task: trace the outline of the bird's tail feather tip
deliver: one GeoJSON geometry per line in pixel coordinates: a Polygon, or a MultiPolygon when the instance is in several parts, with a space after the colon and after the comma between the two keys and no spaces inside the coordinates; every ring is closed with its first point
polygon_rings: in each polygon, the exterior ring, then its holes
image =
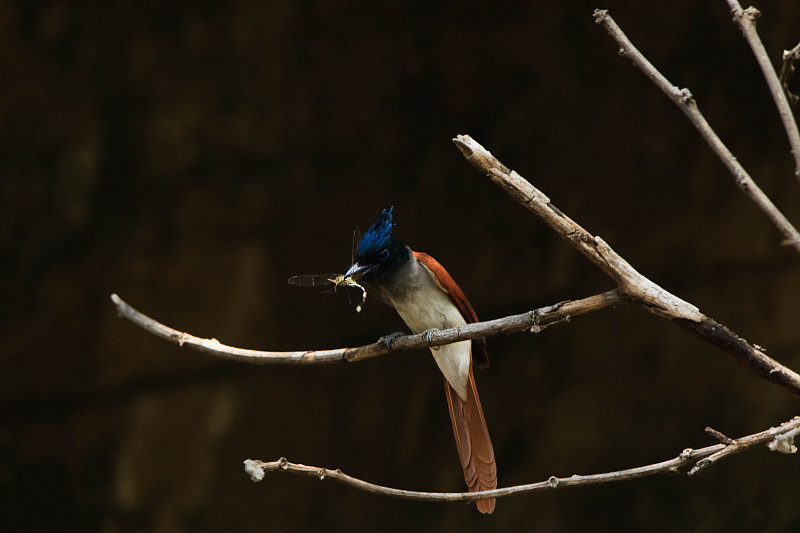
{"type": "Polygon", "coordinates": [[[480,512],[484,514],[491,514],[495,511],[496,499],[488,499],[484,500],[477,500],[477,507],[480,512]]]}

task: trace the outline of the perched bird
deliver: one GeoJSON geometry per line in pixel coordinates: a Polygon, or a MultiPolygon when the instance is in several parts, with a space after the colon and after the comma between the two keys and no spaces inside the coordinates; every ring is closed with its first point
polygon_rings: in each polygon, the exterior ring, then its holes
{"type": "MultiPolygon", "coordinates": [[[[395,309],[413,333],[421,333],[433,329],[446,329],[478,321],[475,311],[460,288],[440,263],[428,254],[413,251],[393,236],[392,207],[384,210],[360,240],[355,253],[355,262],[344,275],[365,285],[383,301],[395,309]]],[[[445,377],[445,390],[457,446],[466,483],[472,492],[497,488],[497,478],[495,457],[474,380],[473,367],[484,368],[489,364],[485,339],[455,343],[431,348],[434,359],[445,377]]],[[[495,507],[495,499],[477,500],[477,509],[483,513],[492,513],[495,507]]]]}

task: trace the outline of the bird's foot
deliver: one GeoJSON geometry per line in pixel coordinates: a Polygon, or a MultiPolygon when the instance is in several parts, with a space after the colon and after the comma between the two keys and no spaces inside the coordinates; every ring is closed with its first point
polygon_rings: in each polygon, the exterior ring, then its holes
{"type": "Polygon", "coordinates": [[[430,329],[425,331],[424,334],[424,338],[426,342],[432,350],[437,350],[441,347],[439,346],[433,346],[431,347],[430,345],[432,341],[432,336],[434,332],[440,331],[436,328],[432,328],[430,329]]]}
{"type": "Polygon", "coordinates": [[[398,338],[405,335],[405,332],[394,332],[379,338],[378,342],[385,344],[388,350],[391,351],[392,349],[392,343],[398,338]]]}

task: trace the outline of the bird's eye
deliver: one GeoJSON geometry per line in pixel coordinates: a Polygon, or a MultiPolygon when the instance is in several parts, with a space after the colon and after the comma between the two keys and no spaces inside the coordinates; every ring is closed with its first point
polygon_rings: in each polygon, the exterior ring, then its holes
{"type": "Polygon", "coordinates": [[[384,249],[380,252],[379,256],[379,260],[382,261],[386,261],[389,257],[390,254],[388,249],[384,249]]]}

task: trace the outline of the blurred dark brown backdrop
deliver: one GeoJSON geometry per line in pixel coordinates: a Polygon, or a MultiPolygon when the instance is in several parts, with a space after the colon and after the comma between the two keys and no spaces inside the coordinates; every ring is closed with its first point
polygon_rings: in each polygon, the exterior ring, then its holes
{"type": "MultiPolygon", "coordinates": [[[[465,163],[449,139],[467,132],[543,190],[562,210],[605,239],[641,271],[796,370],[800,368],[800,258],[779,246],[780,235],[742,194],[681,113],[624,58],[592,17],[593,8],[607,7],[626,32],[672,82],[691,89],[709,120],[764,189],[795,224],[800,223],[800,194],[784,132],[751,52],[730,18],[726,2],[549,2],[111,1],[0,1],[0,269],[0,528],[4,531],[427,531],[639,531],[800,530],[796,458],[758,450],[727,460],[695,479],[679,476],[504,499],[490,518],[469,507],[394,501],[326,483],[278,475],[254,485],[241,470],[244,458],[279,458],[335,468],[380,484],[419,490],[463,490],[439,374],[427,352],[399,353],[354,365],[300,368],[232,365],[168,344],[117,318],[108,297],[113,291],[166,324],[233,345],[272,350],[337,347],[367,343],[404,325],[373,299],[359,316],[348,297],[286,286],[291,274],[338,271],[349,262],[352,229],[366,228],[383,207],[394,204],[398,234],[411,246],[434,254],[462,285],[482,318],[494,318],[610,289],[611,281],[465,163]]],[[[477,378],[498,460],[501,486],[630,467],[671,458],[684,448],[712,444],[702,431],[708,425],[734,436],[761,430],[798,414],[798,401],[684,331],[636,308],[622,308],[532,334],[489,341],[492,368],[477,378]]],[[[795,0],[764,0],[759,30],[774,62],[800,39],[800,4],[795,0]]]]}

